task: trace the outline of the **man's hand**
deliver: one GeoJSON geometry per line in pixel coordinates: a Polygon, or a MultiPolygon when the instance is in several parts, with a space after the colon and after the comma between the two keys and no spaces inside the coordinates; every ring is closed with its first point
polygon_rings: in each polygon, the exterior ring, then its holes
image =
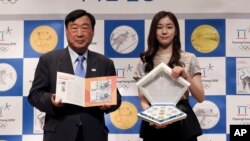
{"type": "Polygon", "coordinates": [[[101,111],[102,110],[106,110],[112,107],[110,106],[112,105],[102,105],[104,106],[100,106],[101,111]]]}
{"type": "Polygon", "coordinates": [[[63,107],[64,105],[64,103],[62,103],[61,99],[58,101],[54,100],[56,99],[56,94],[52,94],[51,99],[51,103],[52,101],[53,106],[58,107],[63,107]]]}

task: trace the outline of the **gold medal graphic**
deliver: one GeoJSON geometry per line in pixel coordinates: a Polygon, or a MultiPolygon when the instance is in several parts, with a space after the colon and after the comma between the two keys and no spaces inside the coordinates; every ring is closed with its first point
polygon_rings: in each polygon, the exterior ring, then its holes
{"type": "Polygon", "coordinates": [[[128,129],[134,126],[138,119],[137,112],[138,114],[137,109],[134,104],[131,103],[127,101],[123,101],[119,109],[114,112],[113,111],[110,115],[110,119],[113,125],[116,127],[120,129],[128,129]]]}
{"type": "Polygon", "coordinates": [[[203,25],[196,27],[191,36],[191,42],[194,48],[198,51],[202,53],[209,53],[215,50],[218,46],[220,41],[220,37],[218,32],[213,26],[207,25],[203,25]]]}
{"type": "Polygon", "coordinates": [[[41,54],[46,53],[53,50],[56,46],[58,42],[58,37],[56,31],[52,28],[48,26],[40,26],[36,28],[32,31],[32,32],[30,36],[30,42],[31,46],[36,52],[41,53],[41,54]]]}

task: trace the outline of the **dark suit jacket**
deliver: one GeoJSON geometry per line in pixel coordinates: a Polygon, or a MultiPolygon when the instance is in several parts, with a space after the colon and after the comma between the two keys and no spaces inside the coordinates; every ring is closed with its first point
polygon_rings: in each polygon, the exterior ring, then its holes
{"type": "MultiPolygon", "coordinates": [[[[31,105],[35,107],[41,111],[46,113],[44,129],[44,141],[74,141],[76,137],[80,120],[82,121],[85,141],[107,141],[108,135],[108,130],[105,124],[104,113],[108,113],[113,111],[120,107],[121,101],[121,97],[119,92],[117,89],[117,105],[112,106],[112,108],[106,111],[101,110],[99,107],[95,107],[85,108],[73,105],[67,104],[60,108],[53,107],[50,99],[52,93],[55,93],[56,89],[56,75],[58,71],[67,73],[74,74],[73,65],[72,65],[69,53],[68,48],[67,48],[51,52],[50,52],[41,56],[38,63],[35,74],[34,80],[29,94],[28,99],[31,105]]],[[[111,76],[116,74],[115,67],[113,61],[100,54],[90,51],[88,53],[86,77],[111,76]]]]}

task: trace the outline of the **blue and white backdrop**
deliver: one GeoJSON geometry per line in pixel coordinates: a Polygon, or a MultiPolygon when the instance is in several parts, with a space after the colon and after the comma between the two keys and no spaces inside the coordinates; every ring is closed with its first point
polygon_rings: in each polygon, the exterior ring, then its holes
{"type": "Polygon", "coordinates": [[[64,25],[63,21],[66,14],[71,11],[78,8],[82,8],[94,14],[97,18],[97,22],[94,39],[90,49],[101,53],[109,57],[114,60],[118,77],[118,87],[122,95],[123,101],[121,107],[115,112],[106,116],[107,124],[110,130],[109,141],[140,141],[138,134],[141,119],[138,119],[137,114],[141,109],[138,100],[135,82],[132,78],[136,63],[141,52],[147,48],[146,41],[152,16],[157,12],[161,10],[171,11],[177,14],[181,28],[181,37],[183,50],[195,53],[198,57],[202,70],[202,82],[205,90],[206,100],[202,103],[198,104],[191,97],[191,103],[203,129],[204,135],[199,137],[199,141],[229,141],[229,125],[234,124],[250,124],[250,15],[249,8],[250,2],[246,0],[229,1],[225,0],[191,0],[187,1],[175,0],[76,0],[72,1],[66,0],[0,0],[0,140],[9,141],[42,141],[42,127],[44,123],[44,114],[30,106],[26,99],[33,80],[34,73],[38,60],[39,56],[49,51],[64,48],[67,44],[65,38],[64,25]]]}

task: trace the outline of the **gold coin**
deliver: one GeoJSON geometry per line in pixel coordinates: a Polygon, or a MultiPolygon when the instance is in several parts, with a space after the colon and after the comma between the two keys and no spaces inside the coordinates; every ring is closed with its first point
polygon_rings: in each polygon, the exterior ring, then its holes
{"type": "Polygon", "coordinates": [[[165,112],[165,110],[160,110],[160,112],[165,112]]]}
{"type": "Polygon", "coordinates": [[[202,53],[207,53],[211,52],[217,48],[219,44],[220,40],[220,37],[218,32],[213,26],[207,25],[203,25],[196,27],[191,36],[191,42],[194,48],[198,51],[202,53]]]}
{"type": "Polygon", "coordinates": [[[41,53],[46,53],[54,49],[56,46],[58,42],[58,37],[56,32],[52,27],[46,26],[40,26],[36,28],[32,31],[32,32],[30,36],[30,42],[31,46],[36,52],[41,53]]]}
{"type": "Polygon", "coordinates": [[[165,113],[164,112],[160,112],[159,115],[164,115],[165,113]]]}
{"type": "Polygon", "coordinates": [[[138,119],[137,113],[138,113],[136,106],[130,102],[126,101],[123,101],[118,109],[110,114],[110,119],[113,125],[118,128],[121,129],[128,129],[134,126],[136,123],[138,119]]]}
{"type": "Polygon", "coordinates": [[[163,117],[165,116],[158,116],[158,120],[159,118],[160,120],[165,118],[163,117]]]}

